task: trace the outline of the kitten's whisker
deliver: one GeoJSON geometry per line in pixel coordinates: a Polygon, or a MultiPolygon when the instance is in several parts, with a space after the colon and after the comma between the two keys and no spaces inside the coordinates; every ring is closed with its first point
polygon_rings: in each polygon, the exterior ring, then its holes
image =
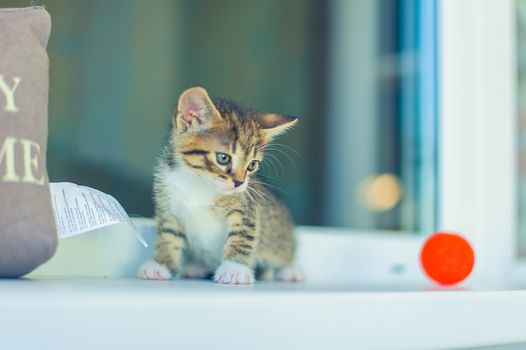
{"type": "MultiPolygon", "coordinates": [[[[261,192],[257,191],[255,188],[251,188],[251,189],[255,195],[256,195],[266,204],[269,211],[270,213],[271,211],[271,207],[269,203],[266,199],[261,192]]],[[[269,198],[271,197],[266,197],[269,198]]]]}
{"type": "Polygon", "coordinates": [[[247,187],[247,193],[248,195],[251,199],[253,207],[256,208],[257,204],[258,205],[256,200],[252,195],[250,191],[251,191],[251,188],[247,187]]]}
{"type": "Polygon", "coordinates": [[[273,159],[269,158],[266,162],[264,160],[263,163],[264,165],[268,164],[269,165],[272,167],[272,171],[274,172],[274,176],[275,176],[279,177],[280,175],[279,170],[273,159]]]}
{"type": "Polygon", "coordinates": [[[285,173],[284,168],[282,164],[279,159],[280,158],[278,158],[274,155],[270,153],[267,153],[265,154],[273,158],[279,165],[281,169],[282,173],[285,173]]]}
{"type": "Polygon", "coordinates": [[[258,176],[266,177],[277,181],[278,179],[278,178],[271,176],[267,174],[264,174],[260,172],[259,171],[258,176]]]}
{"type": "Polygon", "coordinates": [[[265,193],[261,193],[263,192],[259,190],[259,185],[255,184],[252,183],[252,181],[250,182],[251,186],[247,187],[252,191],[252,194],[257,194],[259,198],[260,197],[263,195],[267,195],[265,196],[270,199],[272,198],[267,194],[265,193]]]}
{"type": "Polygon", "coordinates": [[[273,142],[269,145],[272,146],[283,147],[288,150],[294,153],[298,158],[302,158],[302,157],[295,149],[284,144],[273,142]]]}
{"type": "Polygon", "coordinates": [[[272,167],[273,172],[276,177],[279,177],[280,175],[278,170],[276,166],[271,158],[266,158],[266,156],[263,160],[262,165],[266,167],[267,165],[270,167],[272,167]]]}
{"type": "Polygon", "coordinates": [[[254,180],[251,181],[251,182],[262,185],[271,187],[276,189],[284,193],[288,193],[287,192],[277,186],[275,186],[275,185],[263,182],[254,180]]]}
{"type": "Polygon", "coordinates": [[[259,188],[259,189],[255,187],[252,187],[253,190],[259,193],[267,198],[272,201],[274,200],[272,196],[266,192],[267,191],[262,188],[259,188]]]}
{"type": "MultiPolygon", "coordinates": [[[[280,153],[284,155],[292,164],[293,166],[297,166],[296,165],[294,161],[287,153],[280,149],[271,147],[268,147],[266,150],[279,152],[280,153]]],[[[270,155],[272,154],[270,153],[266,153],[270,155]]]]}
{"type": "Polygon", "coordinates": [[[249,210],[248,209],[248,204],[247,206],[248,199],[247,201],[247,196],[243,196],[243,206],[245,210],[245,211],[247,214],[249,210]]]}
{"type": "Polygon", "coordinates": [[[256,186],[253,186],[252,189],[256,192],[270,200],[272,203],[274,200],[274,198],[268,193],[267,192],[264,188],[260,187],[256,184],[256,186]]]}
{"type": "Polygon", "coordinates": [[[270,162],[264,161],[263,161],[261,165],[261,168],[264,172],[265,170],[269,172],[272,170],[273,175],[275,176],[279,176],[280,175],[276,173],[276,168],[270,162]]]}
{"type": "Polygon", "coordinates": [[[255,200],[251,194],[250,195],[249,187],[247,187],[247,191],[246,192],[250,199],[252,206],[253,209],[256,209],[257,204],[255,200]]]}

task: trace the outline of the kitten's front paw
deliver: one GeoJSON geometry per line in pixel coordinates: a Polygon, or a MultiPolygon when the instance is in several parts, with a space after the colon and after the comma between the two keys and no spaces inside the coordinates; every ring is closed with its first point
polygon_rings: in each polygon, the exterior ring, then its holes
{"type": "Polygon", "coordinates": [[[169,269],[164,265],[158,263],[154,261],[148,261],[142,265],[139,269],[138,274],[138,278],[149,280],[167,280],[172,279],[172,275],[169,269]]]}
{"type": "Polygon", "coordinates": [[[255,279],[253,271],[247,266],[242,264],[231,261],[224,261],[215,272],[214,280],[218,283],[229,284],[253,284],[255,279]]]}

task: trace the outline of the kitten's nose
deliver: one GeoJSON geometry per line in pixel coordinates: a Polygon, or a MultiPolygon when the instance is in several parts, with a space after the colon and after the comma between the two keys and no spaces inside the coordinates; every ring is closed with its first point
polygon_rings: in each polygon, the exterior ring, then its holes
{"type": "Polygon", "coordinates": [[[245,182],[243,181],[233,180],[234,186],[236,188],[240,186],[245,182]]]}

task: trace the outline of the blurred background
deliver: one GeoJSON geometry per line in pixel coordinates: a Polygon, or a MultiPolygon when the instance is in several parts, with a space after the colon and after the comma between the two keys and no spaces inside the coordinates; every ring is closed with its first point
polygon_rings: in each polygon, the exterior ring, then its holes
{"type": "Polygon", "coordinates": [[[518,238],[519,242],[518,247],[518,254],[523,257],[526,256],[526,0],[517,0],[516,4],[517,14],[517,70],[518,74],[517,83],[517,101],[518,123],[518,196],[519,209],[518,218],[518,238]]]}
{"type": "Polygon", "coordinates": [[[93,0],[1,0],[2,7],[44,5],[52,16],[53,26],[48,49],[50,60],[50,96],[48,168],[51,181],[68,181],[96,188],[116,197],[131,215],[153,216],[151,193],[153,168],[170,127],[171,110],[181,92],[189,86],[201,84],[214,96],[227,97],[258,110],[300,116],[298,127],[278,140],[278,150],[265,163],[262,173],[264,179],[280,189],[277,193],[287,202],[298,224],[327,225],[376,230],[391,230],[395,233],[431,231],[436,223],[436,114],[436,23],[434,1],[402,0],[342,0],[324,1],[308,0],[224,1],[202,0],[189,1],[93,0]]]}

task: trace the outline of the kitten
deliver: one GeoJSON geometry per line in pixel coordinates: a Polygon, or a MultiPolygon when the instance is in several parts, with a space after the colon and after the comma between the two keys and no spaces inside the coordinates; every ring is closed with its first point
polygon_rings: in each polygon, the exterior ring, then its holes
{"type": "Polygon", "coordinates": [[[233,102],[221,99],[211,99],[205,89],[197,86],[182,92],[173,116],[173,126],[168,144],[165,148],[156,171],[154,183],[154,196],[158,226],[156,250],[153,260],[142,265],[138,274],[140,278],[165,280],[177,275],[193,278],[204,278],[213,274],[215,282],[231,284],[252,284],[255,278],[254,271],[261,273],[262,278],[294,281],[302,278],[300,271],[292,265],[295,251],[294,227],[286,207],[260,184],[256,176],[266,146],[273,137],[283,132],[296,123],[297,119],[283,115],[258,113],[241,107],[233,102]]]}

